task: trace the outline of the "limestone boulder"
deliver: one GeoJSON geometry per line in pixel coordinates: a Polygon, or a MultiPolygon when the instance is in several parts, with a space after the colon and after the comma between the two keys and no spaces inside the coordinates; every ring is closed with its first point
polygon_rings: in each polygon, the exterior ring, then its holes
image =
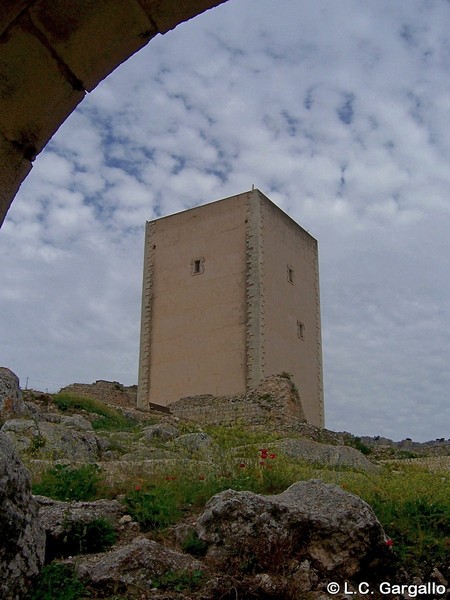
{"type": "Polygon", "coordinates": [[[143,435],[140,441],[143,443],[152,443],[156,440],[163,441],[167,441],[175,438],[179,436],[180,434],[177,428],[169,424],[163,423],[153,425],[149,426],[143,429],[143,435]]]}
{"type": "Polygon", "coordinates": [[[102,517],[113,523],[117,523],[125,513],[125,506],[118,501],[103,499],[89,502],[85,501],[64,502],[56,500],[43,496],[34,496],[34,499],[38,506],[39,512],[39,520],[46,533],[55,536],[60,535],[64,528],[65,523],[68,521],[80,523],[87,523],[95,519],[102,517]]]}
{"type": "Polygon", "coordinates": [[[107,553],[80,557],[72,562],[80,578],[93,588],[101,588],[104,593],[108,591],[115,594],[126,594],[127,591],[142,590],[143,594],[155,587],[155,583],[161,576],[171,572],[206,572],[205,566],[199,561],[188,555],[169,549],[158,543],[142,537],[136,538],[129,544],[117,548],[107,553]]]}
{"type": "Polygon", "coordinates": [[[4,367],[0,367],[0,419],[10,418],[11,416],[26,413],[26,408],[22,396],[19,384],[19,378],[9,369],[4,367]]]}
{"type": "Polygon", "coordinates": [[[107,442],[95,434],[87,420],[77,415],[69,416],[47,415],[46,420],[30,419],[13,419],[6,421],[0,430],[8,436],[18,452],[25,452],[37,458],[49,458],[53,460],[67,459],[72,461],[81,462],[96,461],[107,448],[107,442]]]}
{"type": "Polygon", "coordinates": [[[93,430],[92,424],[87,419],[80,415],[74,414],[75,415],[61,416],[60,415],[60,419],[56,422],[61,424],[68,428],[80,431],[87,431],[92,432],[93,430]]]}
{"type": "Polygon", "coordinates": [[[66,556],[71,553],[77,553],[72,550],[73,542],[70,538],[70,532],[77,528],[91,524],[96,520],[103,519],[114,529],[119,530],[120,520],[126,512],[124,505],[116,500],[108,500],[104,499],[90,502],[66,502],[54,500],[43,496],[34,496],[39,508],[39,520],[46,533],[46,561],[61,556],[66,556]]]}
{"type": "Polygon", "coordinates": [[[265,496],[246,491],[227,490],[212,497],[196,524],[196,531],[199,538],[208,544],[205,560],[228,573],[235,572],[252,576],[267,588],[279,585],[278,593],[285,597],[316,589],[318,582],[349,579],[358,574],[370,572],[375,564],[379,565],[387,556],[386,536],[371,507],[358,497],[348,493],[338,486],[324,483],[318,479],[295,483],[279,495],[265,496]],[[284,588],[289,580],[290,594],[284,588]]]}
{"type": "Polygon", "coordinates": [[[349,446],[326,444],[307,439],[285,439],[276,443],[276,448],[290,458],[299,458],[311,463],[325,466],[333,468],[350,468],[367,472],[376,472],[379,468],[373,463],[363,454],[358,450],[349,446]]]}
{"type": "Polygon", "coordinates": [[[207,451],[212,447],[213,441],[211,437],[207,434],[203,432],[196,433],[190,433],[182,435],[174,441],[174,447],[177,448],[183,449],[190,454],[195,454],[201,452],[207,451]]]}
{"type": "Polygon", "coordinates": [[[39,522],[37,505],[31,496],[31,485],[29,473],[21,463],[6,435],[0,433],[0,529],[1,533],[0,556],[0,597],[4,600],[13,600],[24,597],[29,581],[38,574],[44,559],[45,537],[44,531],[39,522]]]}

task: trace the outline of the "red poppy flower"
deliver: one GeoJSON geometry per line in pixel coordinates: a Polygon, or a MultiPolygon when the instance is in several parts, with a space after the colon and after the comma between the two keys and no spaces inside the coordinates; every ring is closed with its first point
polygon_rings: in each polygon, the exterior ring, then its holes
{"type": "Polygon", "coordinates": [[[271,453],[270,456],[271,460],[272,459],[276,458],[276,454],[275,453],[271,453]]]}
{"type": "Polygon", "coordinates": [[[246,466],[246,464],[242,462],[242,463],[239,464],[240,469],[241,468],[245,468],[246,466]]]}
{"type": "Polygon", "coordinates": [[[203,475],[201,475],[197,478],[200,480],[205,480],[205,476],[203,475]]]}
{"type": "Polygon", "coordinates": [[[135,491],[141,491],[141,484],[140,486],[139,484],[135,486],[135,491]]]}
{"type": "Polygon", "coordinates": [[[389,547],[392,547],[394,544],[393,540],[389,538],[385,541],[385,545],[389,547]]]}

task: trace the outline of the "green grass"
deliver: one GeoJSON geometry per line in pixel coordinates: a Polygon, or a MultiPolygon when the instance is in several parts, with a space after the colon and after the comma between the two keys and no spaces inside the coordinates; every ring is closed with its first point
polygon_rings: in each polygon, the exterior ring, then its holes
{"type": "Polygon", "coordinates": [[[102,402],[92,398],[80,396],[68,393],[58,393],[53,396],[53,401],[60,410],[65,411],[84,411],[98,416],[92,421],[92,425],[95,430],[120,431],[128,431],[133,429],[137,424],[135,421],[124,416],[120,411],[108,406],[102,402]]]}
{"type": "MultiPolygon", "coordinates": [[[[450,553],[450,474],[443,472],[433,473],[420,466],[405,464],[382,467],[377,475],[349,470],[336,471],[293,460],[277,454],[273,459],[270,444],[263,448],[252,445],[241,447],[238,454],[230,447],[221,451],[209,465],[202,463],[191,467],[181,466],[152,477],[152,493],[145,498],[150,505],[154,502],[154,509],[146,507],[146,511],[154,512],[154,524],[146,517],[145,523],[160,529],[174,523],[187,512],[200,512],[211,496],[226,489],[247,490],[262,494],[279,494],[296,481],[318,478],[341,486],[347,491],[356,494],[371,505],[389,537],[393,540],[393,562],[403,566],[412,574],[430,572],[433,566],[438,566],[447,577],[446,562],[450,553]],[[261,460],[262,449],[267,449],[267,458],[261,460]]],[[[242,442],[241,432],[237,431],[236,437],[242,442]]]]}
{"type": "Polygon", "coordinates": [[[281,438],[280,435],[272,432],[263,434],[258,431],[252,431],[243,425],[237,425],[232,427],[216,426],[206,426],[202,429],[210,435],[222,451],[224,451],[242,446],[260,446],[263,444],[267,444],[281,438]]]}
{"type": "Polygon", "coordinates": [[[88,501],[96,499],[99,493],[101,478],[99,467],[95,464],[88,464],[75,469],[67,465],[57,465],[43,472],[39,481],[34,483],[32,487],[33,494],[46,496],[57,500],[66,501],[88,501]]]}
{"type": "Polygon", "coordinates": [[[125,497],[124,502],[129,513],[135,521],[139,523],[142,529],[146,531],[163,529],[175,523],[180,518],[182,514],[175,495],[172,490],[164,486],[154,486],[148,485],[143,489],[137,489],[132,491],[125,497]]]}
{"type": "Polygon", "coordinates": [[[244,448],[238,458],[231,450],[220,453],[210,465],[206,463],[189,465],[181,462],[170,470],[164,465],[162,472],[153,474],[151,480],[140,477],[135,486],[130,486],[132,490],[127,493],[124,501],[130,514],[146,530],[154,529],[159,530],[164,529],[173,524],[187,513],[201,511],[212,496],[227,489],[246,490],[267,494],[281,492],[293,482],[313,476],[315,472],[310,465],[291,463],[269,451],[266,459],[262,459],[260,450],[252,446],[244,448]],[[245,449],[247,456],[242,459],[242,453],[245,449]]]}
{"type": "Polygon", "coordinates": [[[363,498],[373,509],[388,535],[393,541],[395,554],[401,564],[408,567],[409,571],[418,574],[440,564],[444,570],[450,554],[450,476],[448,472],[430,472],[421,466],[397,463],[393,466],[386,466],[379,475],[362,480],[354,477],[342,483],[343,487],[363,498]]]}
{"type": "Polygon", "coordinates": [[[204,541],[199,538],[195,530],[191,530],[188,534],[184,539],[181,545],[183,551],[190,554],[195,557],[199,558],[203,557],[206,553],[208,545],[204,541]]]}
{"type": "Polygon", "coordinates": [[[67,565],[59,563],[52,563],[43,568],[36,583],[29,596],[29,600],[77,600],[85,597],[85,587],[77,577],[73,569],[67,565]]]}
{"type": "MultiPolygon", "coordinates": [[[[162,462],[159,470],[147,476],[137,463],[135,475],[119,476],[107,491],[101,487],[101,474],[95,465],[88,465],[81,471],[59,466],[44,473],[33,488],[34,492],[65,500],[111,497],[124,493],[127,509],[144,530],[165,530],[185,516],[203,511],[205,504],[213,495],[226,489],[247,490],[262,494],[277,494],[298,481],[316,478],[342,486],[346,491],[356,494],[371,505],[389,537],[393,540],[393,562],[402,566],[411,574],[427,574],[436,565],[448,579],[448,558],[450,551],[450,473],[443,468],[433,473],[425,466],[398,461],[394,464],[381,467],[379,473],[371,474],[349,470],[335,470],[289,458],[273,450],[279,436],[248,431],[241,427],[204,427],[214,442],[208,451],[208,457],[197,461],[184,461],[181,455],[176,464],[162,462]]],[[[194,553],[196,541],[191,540],[194,553]]],[[[170,448],[170,441],[164,446],[170,448]]]]}
{"type": "Polygon", "coordinates": [[[170,570],[151,581],[153,586],[158,589],[180,592],[194,591],[198,589],[205,578],[203,571],[199,570],[170,570]]]}

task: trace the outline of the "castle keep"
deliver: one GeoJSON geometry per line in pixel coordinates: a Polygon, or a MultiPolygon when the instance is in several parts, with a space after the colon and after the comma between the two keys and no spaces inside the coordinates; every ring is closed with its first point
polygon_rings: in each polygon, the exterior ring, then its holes
{"type": "Polygon", "coordinates": [[[243,393],[257,386],[265,376],[289,371],[298,389],[307,421],[318,426],[324,426],[319,285],[317,241],[257,189],[146,223],[138,393],[138,407],[145,408],[151,403],[167,406],[183,397],[208,394],[226,396],[243,393]]]}

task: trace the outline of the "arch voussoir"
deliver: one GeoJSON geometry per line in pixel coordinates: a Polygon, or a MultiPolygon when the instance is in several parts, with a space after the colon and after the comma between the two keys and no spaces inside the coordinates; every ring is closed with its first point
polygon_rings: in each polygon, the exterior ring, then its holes
{"type": "Polygon", "coordinates": [[[144,46],[159,33],[164,33],[185,21],[227,0],[113,0],[3,0],[0,21],[0,226],[21,183],[31,170],[32,162],[64,121],[89,92],[119,65],[144,46]]]}

